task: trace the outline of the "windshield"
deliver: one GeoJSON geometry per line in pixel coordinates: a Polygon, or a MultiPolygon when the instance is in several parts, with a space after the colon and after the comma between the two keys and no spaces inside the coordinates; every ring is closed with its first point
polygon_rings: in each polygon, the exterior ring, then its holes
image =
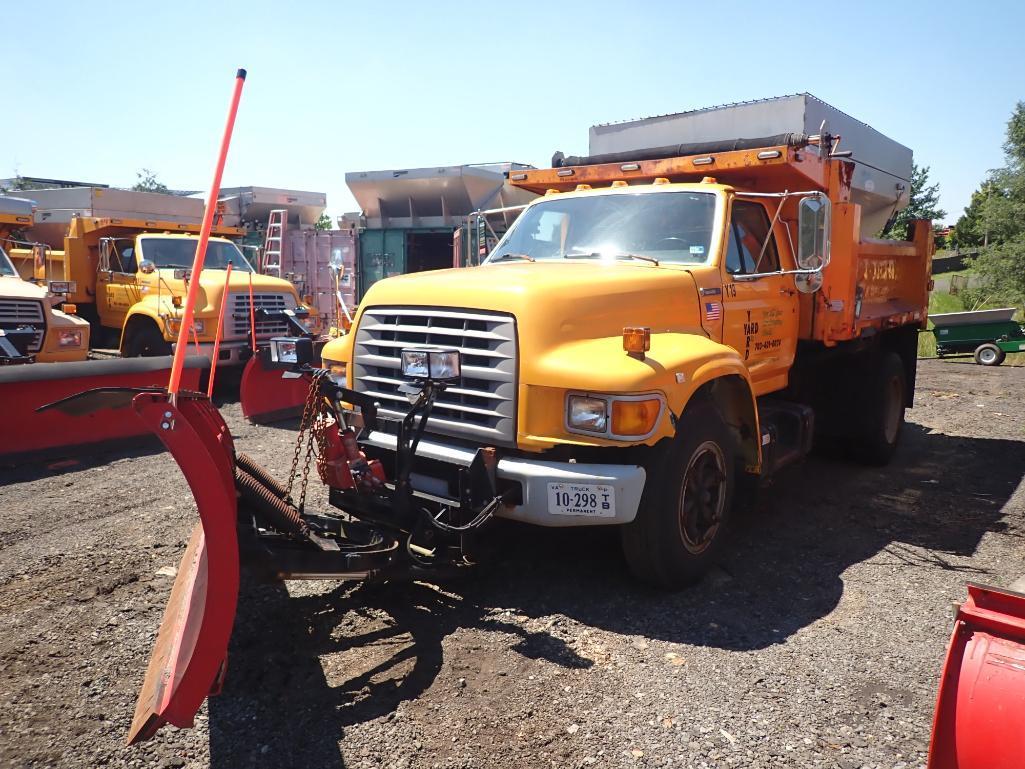
{"type": "MultiPolygon", "coordinates": [[[[198,243],[198,238],[177,238],[145,237],[140,239],[143,259],[151,260],[159,268],[180,268],[191,269],[198,243]]],[[[230,259],[233,270],[252,271],[252,268],[238,248],[232,243],[223,241],[209,240],[203,269],[225,269],[230,259]]]]}
{"type": "Polygon", "coordinates": [[[0,247],[0,277],[20,277],[5,251],[0,247]]]}
{"type": "Polygon", "coordinates": [[[703,264],[709,260],[716,197],[713,193],[693,192],[660,192],[656,193],[623,193],[556,198],[538,203],[525,210],[490,257],[487,262],[518,259],[599,258],[638,258],[678,264],[703,264]]]}

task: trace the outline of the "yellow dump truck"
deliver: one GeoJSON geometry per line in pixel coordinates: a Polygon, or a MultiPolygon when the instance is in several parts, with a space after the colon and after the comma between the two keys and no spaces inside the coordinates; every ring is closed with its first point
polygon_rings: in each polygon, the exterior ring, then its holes
{"type": "MultiPolygon", "coordinates": [[[[890,461],[914,393],[917,332],[925,323],[932,248],[930,223],[916,222],[913,243],[873,239],[880,225],[861,221],[882,209],[855,176],[859,159],[837,148],[839,136],[790,134],[556,159],[554,168],[510,173],[511,182],[543,195],[529,204],[481,266],[380,280],[366,295],[347,337],[327,343],[323,364],[379,403],[378,428],[360,437],[361,448],[392,466],[398,419],[408,409],[402,352],[423,347],[459,351],[461,375],[439,395],[416,453],[412,484],[424,499],[447,499],[458,510],[459,478],[482,448],[491,449],[504,504],[496,515],[545,526],[620,525],[625,556],[636,576],[658,585],[678,586],[696,579],[717,555],[735,506],[775,470],[806,455],[815,436],[840,443],[853,458],[878,465],[890,461]]],[[[907,200],[901,167],[885,182],[891,211],[907,200]]]]}
{"type": "MultiPolygon", "coordinates": [[[[93,324],[95,347],[118,347],[126,357],[167,355],[172,349],[180,328],[182,303],[187,290],[200,227],[199,216],[181,216],[163,220],[158,212],[147,218],[72,215],[56,236],[56,226],[43,218],[53,209],[41,208],[35,229],[29,233],[48,247],[42,255],[28,250],[13,250],[11,255],[22,274],[40,281],[60,280],[67,291],[65,300],[76,305],[79,313],[93,324]]],[[[243,364],[251,355],[250,285],[256,312],[255,329],[259,342],[287,332],[287,324],[279,318],[261,319],[258,311],[307,309],[293,285],[286,280],[257,274],[230,238],[243,235],[241,228],[217,225],[209,243],[204,269],[199,277],[201,289],[192,336],[200,354],[211,357],[228,262],[233,263],[218,365],[243,364]]],[[[128,201],[175,197],[108,190],[105,197],[129,196],[128,201]]],[[[311,330],[318,330],[319,318],[313,312],[301,321],[311,330]]],[[[31,192],[44,200],[48,192],[67,194],[66,190],[31,192]]],[[[157,199],[149,204],[154,208],[167,204],[157,199]]]]}
{"type": "Polygon", "coordinates": [[[18,233],[31,227],[33,220],[33,209],[31,201],[14,197],[0,196],[0,333],[6,337],[9,344],[0,343],[0,362],[11,362],[15,360],[33,360],[41,362],[84,361],[88,353],[90,330],[89,323],[71,313],[57,309],[56,305],[63,302],[63,297],[52,294],[46,288],[22,279],[5,251],[13,245],[25,245],[12,239],[18,233]]]}

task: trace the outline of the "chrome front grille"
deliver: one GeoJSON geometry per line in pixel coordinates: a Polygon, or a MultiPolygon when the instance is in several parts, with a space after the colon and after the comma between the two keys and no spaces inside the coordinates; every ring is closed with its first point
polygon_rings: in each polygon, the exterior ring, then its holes
{"type": "Polygon", "coordinates": [[[383,417],[400,418],[408,411],[409,401],[398,387],[406,382],[400,374],[400,351],[410,347],[437,347],[456,348],[461,352],[462,376],[439,396],[428,424],[428,432],[478,440],[491,444],[513,445],[516,434],[517,339],[514,316],[507,314],[475,310],[437,309],[426,307],[369,308],[362,315],[355,338],[353,379],[355,390],[370,394],[379,400],[383,417]]]}
{"type": "Polygon", "coordinates": [[[0,328],[13,330],[21,326],[29,325],[35,328],[36,332],[28,348],[28,352],[35,353],[41,349],[45,330],[45,318],[42,305],[39,301],[16,299],[0,299],[0,328]]]}
{"type": "MultiPolygon", "coordinates": [[[[231,294],[231,322],[226,338],[247,338],[250,328],[250,298],[248,292],[231,294]]],[[[267,293],[253,293],[253,304],[257,310],[262,309],[273,311],[296,308],[294,299],[290,294],[267,293]]],[[[256,337],[261,340],[274,336],[286,336],[291,334],[288,324],[285,320],[262,320],[256,319],[256,337]]]]}

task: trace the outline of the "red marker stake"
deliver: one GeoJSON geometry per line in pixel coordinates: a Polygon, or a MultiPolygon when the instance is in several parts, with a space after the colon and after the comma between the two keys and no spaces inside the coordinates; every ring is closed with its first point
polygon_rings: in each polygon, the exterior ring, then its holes
{"type": "Polygon", "coordinates": [[[168,387],[169,400],[174,403],[180,387],[180,381],[185,359],[189,330],[193,324],[194,309],[198,296],[199,283],[216,210],[221,181],[246,74],[245,69],[238,69],[236,76],[236,80],[211,186],[207,197],[205,211],[192,269],[193,278],[190,282],[183,310],[182,322],[175,350],[168,387]]]}
{"type": "Polygon", "coordinates": [[[225,283],[219,313],[218,322],[215,335],[208,386],[208,398],[212,398],[217,367],[218,363],[220,344],[222,336],[223,327],[223,323],[229,291],[230,276],[232,271],[232,262],[230,259],[227,264],[225,283]]]}

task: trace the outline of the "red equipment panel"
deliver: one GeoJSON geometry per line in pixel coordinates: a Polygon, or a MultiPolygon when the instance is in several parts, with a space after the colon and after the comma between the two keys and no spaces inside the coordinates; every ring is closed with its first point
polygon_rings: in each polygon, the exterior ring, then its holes
{"type": "Polygon", "coordinates": [[[1020,769],[1025,761],[1025,595],[1001,589],[969,584],[969,596],[958,612],[944,667],[938,695],[928,762],[928,769],[1020,769]]]}

